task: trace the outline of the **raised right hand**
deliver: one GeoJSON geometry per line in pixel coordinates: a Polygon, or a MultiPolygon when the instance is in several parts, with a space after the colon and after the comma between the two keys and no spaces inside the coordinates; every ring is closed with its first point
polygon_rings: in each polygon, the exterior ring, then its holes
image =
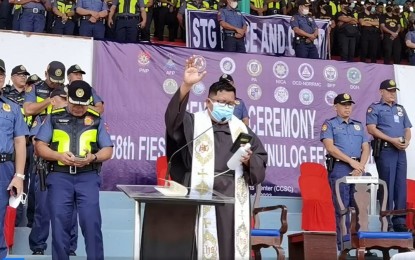
{"type": "Polygon", "coordinates": [[[194,55],[187,59],[186,62],[183,81],[185,86],[190,90],[192,86],[202,80],[205,75],[206,75],[206,71],[199,72],[197,68],[195,63],[195,59],[196,57],[194,55]]]}

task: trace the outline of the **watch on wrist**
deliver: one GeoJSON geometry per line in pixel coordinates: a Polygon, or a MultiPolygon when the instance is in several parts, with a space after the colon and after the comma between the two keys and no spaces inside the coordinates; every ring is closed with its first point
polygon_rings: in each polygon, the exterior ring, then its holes
{"type": "Polygon", "coordinates": [[[15,173],[15,175],[13,176],[23,179],[21,180],[25,180],[25,175],[23,174],[15,173]]]}

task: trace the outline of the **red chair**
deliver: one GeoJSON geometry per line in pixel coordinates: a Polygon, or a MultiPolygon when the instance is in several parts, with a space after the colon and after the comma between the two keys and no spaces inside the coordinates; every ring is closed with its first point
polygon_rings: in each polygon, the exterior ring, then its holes
{"type": "MultiPolygon", "coordinates": [[[[415,180],[407,179],[407,205],[406,203],[407,209],[411,209],[415,208],[415,180]]],[[[413,222],[414,224],[414,213],[408,213],[406,218],[406,222],[409,229],[413,230],[415,228],[413,222]]]]}
{"type": "Polygon", "coordinates": [[[332,198],[332,192],[328,180],[327,171],[322,164],[307,162],[300,165],[300,170],[301,174],[299,178],[299,184],[302,200],[303,198],[302,219],[302,229],[306,231],[336,231],[335,215],[335,211],[332,198]]]}
{"type": "MultiPolygon", "coordinates": [[[[157,185],[164,186],[165,184],[165,179],[168,166],[167,156],[161,156],[157,158],[156,165],[156,169],[157,185]]],[[[170,180],[170,176],[168,179],[170,180]]]]}

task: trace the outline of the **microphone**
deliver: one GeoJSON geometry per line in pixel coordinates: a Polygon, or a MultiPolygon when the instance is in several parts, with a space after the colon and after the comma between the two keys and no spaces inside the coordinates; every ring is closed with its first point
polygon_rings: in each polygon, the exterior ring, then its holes
{"type": "MultiPolygon", "coordinates": [[[[165,180],[169,180],[168,179],[170,175],[171,165],[173,157],[182,150],[188,146],[204,134],[215,126],[225,121],[226,119],[226,117],[222,117],[221,120],[213,124],[212,125],[212,126],[208,128],[181,147],[172,154],[168,162],[167,169],[165,177],[165,180]]],[[[167,182],[165,182],[165,187],[167,184],[167,182]]]]}

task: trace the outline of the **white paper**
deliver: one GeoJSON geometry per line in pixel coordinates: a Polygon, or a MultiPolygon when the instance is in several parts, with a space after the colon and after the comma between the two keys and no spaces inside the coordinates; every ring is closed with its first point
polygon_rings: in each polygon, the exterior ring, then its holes
{"type": "Polygon", "coordinates": [[[157,186],[154,188],[164,195],[167,196],[183,197],[187,195],[188,191],[188,189],[184,186],[174,181],[169,180],[165,180],[165,181],[167,185],[165,186],[157,186]]]}

